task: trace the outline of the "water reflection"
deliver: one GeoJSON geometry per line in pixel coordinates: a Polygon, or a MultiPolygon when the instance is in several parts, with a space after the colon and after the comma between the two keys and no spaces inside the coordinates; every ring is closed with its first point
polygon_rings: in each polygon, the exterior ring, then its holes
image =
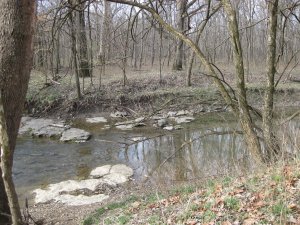
{"type": "Polygon", "coordinates": [[[209,130],[191,130],[187,129],[176,133],[141,142],[130,146],[120,151],[119,156],[130,164],[135,166],[139,178],[150,175],[153,182],[177,181],[181,181],[198,178],[206,176],[214,176],[219,174],[230,173],[235,170],[246,169],[250,166],[249,158],[242,143],[242,136],[236,133],[226,134],[233,129],[230,127],[216,127],[209,130]]]}

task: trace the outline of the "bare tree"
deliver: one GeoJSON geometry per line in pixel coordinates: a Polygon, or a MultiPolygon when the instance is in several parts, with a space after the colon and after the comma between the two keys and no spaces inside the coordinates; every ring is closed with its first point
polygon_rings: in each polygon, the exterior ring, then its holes
{"type": "Polygon", "coordinates": [[[0,199],[0,209],[5,211],[0,211],[0,221],[6,221],[5,213],[10,214],[12,224],[17,225],[22,224],[22,219],[19,204],[12,177],[12,172],[14,151],[23,109],[32,64],[33,48],[32,50],[33,26],[35,13],[35,1],[19,0],[21,1],[2,0],[0,3],[0,87],[0,123],[1,169],[0,187],[3,189],[2,182],[6,190],[0,189],[1,196],[5,199],[0,199]],[[7,199],[10,211],[11,212],[7,212],[7,199]],[[5,197],[3,192],[7,193],[5,197]]]}
{"type": "Polygon", "coordinates": [[[265,141],[266,149],[269,154],[274,153],[279,153],[279,146],[275,137],[273,127],[273,110],[275,86],[276,61],[276,44],[277,28],[278,6],[278,0],[274,0],[272,1],[268,1],[268,34],[267,59],[266,63],[267,69],[267,85],[265,93],[265,100],[263,114],[263,132],[265,141]]]}

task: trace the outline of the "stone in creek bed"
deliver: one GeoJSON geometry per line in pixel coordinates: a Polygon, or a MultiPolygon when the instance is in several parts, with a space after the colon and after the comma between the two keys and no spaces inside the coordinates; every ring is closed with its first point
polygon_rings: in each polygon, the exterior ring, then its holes
{"type": "Polygon", "coordinates": [[[106,123],[107,121],[107,119],[103,117],[95,117],[91,118],[86,118],[86,122],[91,123],[106,123]]]}
{"type": "Polygon", "coordinates": [[[194,117],[190,117],[186,116],[188,117],[183,117],[175,118],[175,122],[179,124],[184,123],[188,123],[193,121],[194,120],[196,119],[194,117]]]}
{"type": "Polygon", "coordinates": [[[117,111],[115,112],[110,114],[110,115],[112,118],[116,118],[127,117],[128,115],[128,113],[124,111],[117,111]]]}
{"type": "Polygon", "coordinates": [[[90,139],[91,135],[89,132],[76,128],[70,128],[62,133],[62,135],[60,139],[60,141],[66,142],[70,141],[79,142],[84,142],[90,139]]]}
{"type": "Polygon", "coordinates": [[[165,119],[161,119],[157,121],[157,125],[160,127],[165,127],[167,125],[168,121],[165,119]]]}
{"type": "Polygon", "coordinates": [[[50,137],[50,138],[54,137],[58,138],[61,137],[63,131],[65,131],[65,128],[61,127],[49,126],[45,127],[44,127],[36,131],[33,131],[32,134],[33,136],[42,137],[50,137]]]}
{"type": "Polygon", "coordinates": [[[36,119],[28,117],[22,119],[21,126],[19,130],[19,134],[23,134],[27,133],[34,134],[32,133],[37,132],[41,129],[45,127],[49,126],[54,123],[54,120],[50,119],[36,119]]]}

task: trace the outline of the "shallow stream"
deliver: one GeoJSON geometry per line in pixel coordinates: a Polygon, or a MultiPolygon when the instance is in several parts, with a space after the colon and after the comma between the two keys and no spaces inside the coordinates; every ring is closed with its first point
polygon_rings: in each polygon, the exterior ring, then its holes
{"type": "MultiPolygon", "coordinates": [[[[147,180],[155,184],[160,183],[171,183],[199,179],[204,177],[231,174],[237,172],[249,171],[253,166],[243,144],[242,136],[234,131],[239,129],[234,121],[230,121],[228,115],[218,114],[214,121],[206,121],[200,116],[192,123],[184,125],[183,129],[170,132],[149,126],[135,129],[130,131],[121,131],[113,128],[104,130],[102,125],[87,124],[82,121],[77,121],[76,126],[89,131],[93,134],[92,139],[85,143],[63,143],[53,140],[28,137],[19,138],[15,154],[14,169],[14,178],[21,201],[26,197],[32,198],[29,192],[38,187],[68,179],[85,179],[91,169],[102,165],[122,163],[134,168],[134,179],[141,182],[147,180]]],[[[294,123],[293,129],[299,129],[299,123],[294,123]]]]}

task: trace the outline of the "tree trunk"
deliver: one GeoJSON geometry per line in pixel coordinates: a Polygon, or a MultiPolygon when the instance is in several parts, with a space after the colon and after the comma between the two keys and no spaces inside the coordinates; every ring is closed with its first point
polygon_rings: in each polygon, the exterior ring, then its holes
{"type": "Polygon", "coordinates": [[[86,33],[85,26],[85,18],[84,14],[85,2],[80,0],[76,0],[77,7],[75,13],[76,35],[76,43],[78,56],[79,62],[78,60],[79,72],[79,76],[82,77],[90,77],[90,70],[88,58],[88,50],[86,33]]]}
{"type": "Polygon", "coordinates": [[[275,87],[274,83],[274,79],[276,71],[275,65],[276,61],[276,44],[277,22],[278,0],[273,0],[268,2],[268,36],[267,59],[266,63],[267,69],[267,77],[268,77],[264,100],[263,123],[263,133],[265,144],[267,154],[270,156],[274,153],[277,154],[279,151],[279,146],[276,138],[273,131],[273,122],[272,124],[273,116],[273,102],[275,87]]]}
{"type": "Polygon", "coordinates": [[[155,29],[151,30],[153,31],[153,37],[152,44],[151,59],[151,67],[155,66],[154,65],[155,57],[156,48],[155,50],[156,40],[156,31],[155,29]]]}
{"type": "MultiPolygon", "coordinates": [[[[207,8],[205,21],[202,23],[198,30],[195,42],[195,44],[199,45],[198,44],[200,40],[201,36],[207,23],[209,19],[210,15],[210,10],[211,0],[208,0],[207,3],[207,8]]],[[[193,51],[192,51],[189,62],[188,63],[187,76],[186,80],[186,84],[187,86],[191,86],[191,77],[193,65],[195,56],[195,52],[193,51]]],[[[218,9],[213,12],[214,14],[218,9]]]]}
{"type": "MultiPolygon", "coordinates": [[[[9,216],[10,214],[9,206],[7,196],[5,190],[5,189],[3,181],[2,176],[0,178],[0,224],[9,224],[10,218],[9,216]]],[[[0,171],[1,175],[2,175],[2,171],[0,166],[0,171]]]]}
{"type": "MultiPolygon", "coordinates": [[[[0,189],[4,183],[6,197],[1,189],[0,197],[5,199],[0,199],[0,209],[6,210],[2,213],[7,213],[7,199],[9,205],[12,224],[17,225],[22,224],[22,219],[19,204],[12,177],[13,156],[19,127],[29,81],[29,77],[32,65],[33,50],[32,49],[33,27],[35,11],[35,1],[19,0],[20,1],[0,0],[0,91],[0,126],[1,164],[2,178],[0,181],[0,189]]],[[[0,221],[5,221],[6,217],[0,214],[0,221]]]]}
{"type": "MultiPolygon", "coordinates": [[[[76,33],[75,29],[74,24],[73,12],[70,12],[69,17],[70,22],[71,36],[71,44],[72,56],[73,66],[74,64],[75,78],[77,94],[78,99],[81,99],[82,97],[80,87],[79,75],[78,60],[77,54],[76,41],[76,33]]],[[[69,4],[71,4],[70,2],[69,0],[69,4]]],[[[72,10],[71,8],[70,10],[72,10]]]]}
{"type": "MultiPolygon", "coordinates": [[[[177,0],[176,4],[177,8],[176,16],[177,30],[179,31],[183,34],[184,33],[186,16],[184,15],[186,12],[186,10],[187,0],[177,0]]],[[[178,40],[176,44],[176,54],[173,66],[173,70],[182,70],[183,66],[184,48],[183,40],[179,39],[178,40]]]]}
{"type": "Polygon", "coordinates": [[[230,0],[222,0],[223,6],[228,19],[228,27],[231,39],[233,50],[233,54],[236,73],[237,96],[238,104],[238,108],[239,110],[238,115],[241,126],[244,132],[246,142],[249,150],[257,162],[262,162],[261,148],[259,140],[254,128],[254,123],[251,118],[249,109],[247,101],[245,84],[244,71],[243,56],[240,39],[237,20],[236,12],[231,4],[230,0]]]}

